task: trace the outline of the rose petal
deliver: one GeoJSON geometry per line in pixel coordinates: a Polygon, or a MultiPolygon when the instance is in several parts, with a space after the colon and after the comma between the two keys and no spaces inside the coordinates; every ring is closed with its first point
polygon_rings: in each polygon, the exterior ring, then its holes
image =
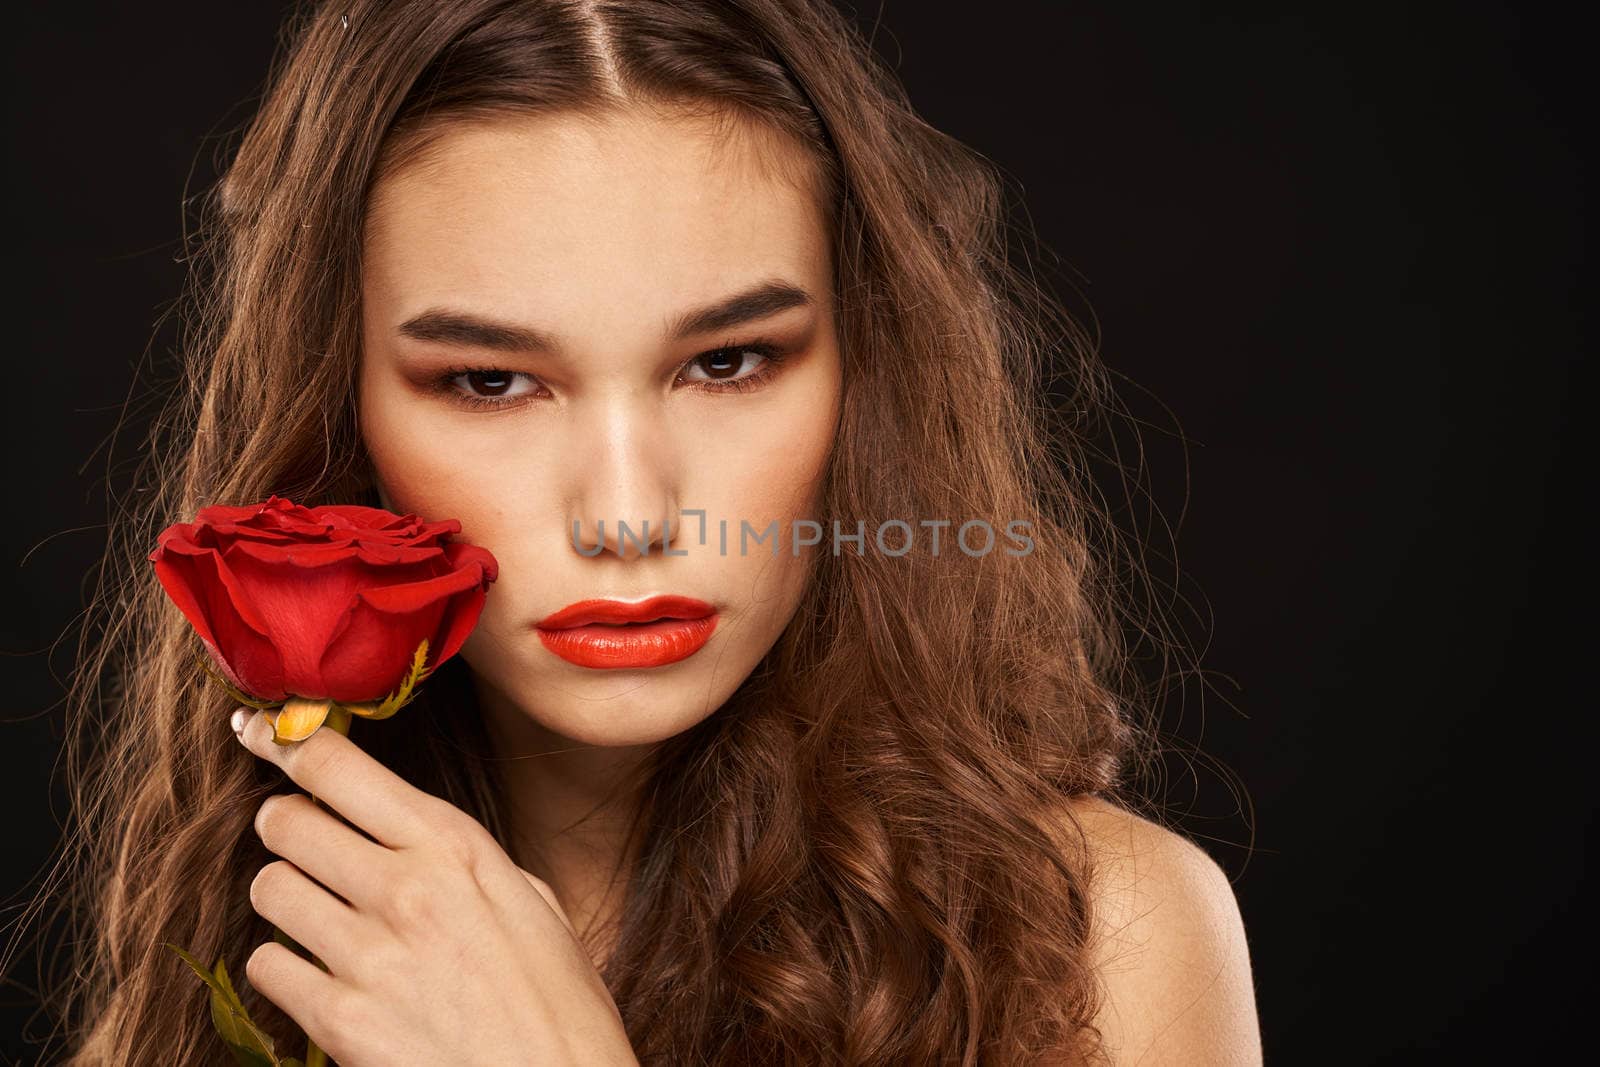
{"type": "Polygon", "coordinates": [[[341,697],[331,689],[319,668],[325,648],[337,633],[359,589],[403,577],[394,567],[374,568],[360,562],[349,546],[322,553],[313,545],[287,558],[280,550],[253,542],[237,542],[227,550],[226,557],[252,595],[254,604],[267,625],[272,642],[282,656],[285,690],[302,697],[341,697]]]}
{"type": "MultiPolygon", "coordinates": [[[[430,657],[435,664],[444,662],[457,652],[475,628],[484,603],[480,597],[475,604],[463,600],[461,607],[448,620],[449,629],[437,636],[430,647],[430,657]]],[[[468,571],[475,565],[479,570],[484,588],[498,577],[498,562],[489,551],[479,546],[458,542],[452,542],[444,546],[447,561],[454,570],[468,571]]]]}
{"type": "Polygon", "coordinates": [[[417,647],[425,637],[430,643],[428,665],[430,669],[457,651],[481,611],[484,596],[482,566],[474,565],[419,582],[363,588],[321,658],[320,671],[331,695],[340,701],[363,702],[386,697],[402,680],[417,647]],[[451,627],[441,639],[439,632],[448,612],[451,627]]]}
{"type": "Polygon", "coordinates": [[[398,564],[420,564],[432,559],[444,559],[443,546],[416,546],[392,545],[369,541],[357,546],[357,555],[364,562],[379,566],[390,566],[398,564]]]}
{"type": "Polygon", "coordinates": [[[226,665],[225,675],[248,694],[268,701],[283,698],[284,666],[271,637],[269,626],[259,613],[243,583],[214,549],[196,547],[174,539],[159,548],[153,561],[159,582],[208,646],[213,658],[226,665]]]}

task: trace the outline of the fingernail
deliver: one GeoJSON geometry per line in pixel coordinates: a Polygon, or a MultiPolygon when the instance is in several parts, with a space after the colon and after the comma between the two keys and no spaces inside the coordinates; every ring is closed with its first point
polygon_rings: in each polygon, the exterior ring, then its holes
{"type": "Polygon", "coordinates": [[[250,717],[250,712],[244,708],[238,708],[233,713],[230,720],[230,725],[237,736],[241,736],[250,717]]]}

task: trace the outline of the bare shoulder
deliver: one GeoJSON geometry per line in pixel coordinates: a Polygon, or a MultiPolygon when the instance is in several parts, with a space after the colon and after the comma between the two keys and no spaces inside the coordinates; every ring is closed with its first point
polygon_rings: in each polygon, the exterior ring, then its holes
{"type": "Polygon", "coordinates": [[[1079,827],[1093,867],[1090,886],[1096,939],[1091,957],[1102,988],[1102,1004],[1096,1021],[1114,1063],[1210,1065],[1260,1063],[1262,1057],[1249,953],[1238,905],[1226,874],[1208,854],[1188,839],[1105,800],[1089,796],[1069,804],[1069,819],[1079,827]]]}

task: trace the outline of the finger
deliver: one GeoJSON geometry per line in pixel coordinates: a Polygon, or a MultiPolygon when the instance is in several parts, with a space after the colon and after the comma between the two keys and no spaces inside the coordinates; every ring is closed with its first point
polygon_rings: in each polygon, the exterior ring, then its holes
{"type": "Polygon", "coordinates": [[[253,713],[238,737],[250,752],[279,766],[296,783],[321,800],[380,843],[395,849],[423,844],[439,832],[428,823],[436,798],[415,788],[333,729],[318,729],[307,739],[286,745],[273,742],[273,726],[262,711],[253,713]]]}
{"type": "Polygon", "coordinates": [[[254,829],[265,846],[359,910],[368,912],[382,892],[384,870],[395,854],[344,823],[303,793],[270,795],[262,802],[254,821],[254,829]]]}
{"type": "Polygon", "coordinates": [[[311,952],[335,974],[349,976],[351,965],[359,954],[360,925],[368,921],[288,861],[279,859],[263,867],[251,883],[249,890],[250,901],[257,913],[311,952]]]}
{"type": "Polygon", "coordinates": [[[246,962],[246,974],[252,987],[290,1016],[323,1049],[330,1049],[330,1040],[337,1041],[334,1024],[349,993],[334,977],[282,944],[272,941],[258,946],[246,962]]]}

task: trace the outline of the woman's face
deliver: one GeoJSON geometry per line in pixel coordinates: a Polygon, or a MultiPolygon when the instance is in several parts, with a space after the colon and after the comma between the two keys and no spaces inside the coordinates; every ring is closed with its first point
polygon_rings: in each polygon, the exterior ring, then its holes
{"type": "Polygon", "coordinates": [[[800,599],[812,548],[794,552],[794,520],[813,518],[838,416],[841,383],[829,238],[816,196],[791,180],[799,150],[766,135],[720,139],[709,122],[632,114],[599,122],[560,116],[504,118],[451,126],[422,158],[393,172],[376,188],[365,235],[358,417],[384,505],[395,512],[461,520],[459,540],[488,547],[501,565],[477,627],[461,650],[489,713],[583,744],[619,747],[660,741],[698,723],[724,702],[778,638],[800,599]],[[597,624],[552,639],[535,624],[574,602],[602,598],[634,603],[662,594],[696,598],[717,613],[703,646],[678,659],[709,624],[597,624]],[[612,635],[624,637],[622,660],[604,660],[612,635]],[[782,544],[755,541],[776,521],[782,544]],[[636,536],[619,539],[619,520],[636,536]],[[751,530],[741,552],[741,521],[751,530]]]}

